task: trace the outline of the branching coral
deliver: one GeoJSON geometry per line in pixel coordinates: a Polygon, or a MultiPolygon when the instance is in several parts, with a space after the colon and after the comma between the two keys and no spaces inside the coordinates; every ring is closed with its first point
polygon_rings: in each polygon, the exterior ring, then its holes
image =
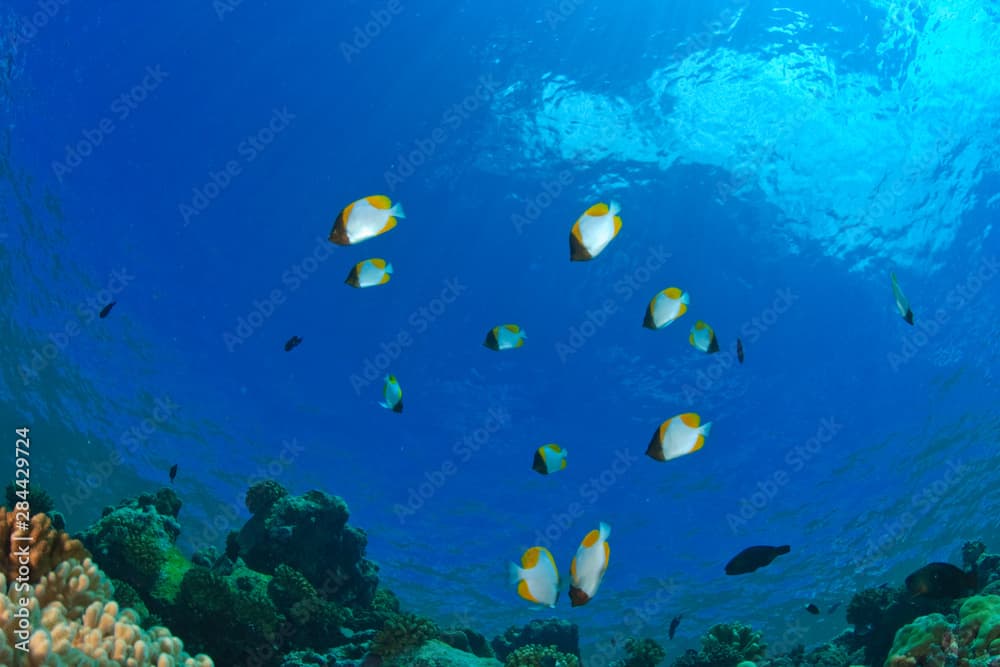
{"type": "Polygon", "coordinates": [[[629,657],[620,663],[620,667],[655,667],[661,663],[666,657],[666,652],[660,644],[654,640],[649,638],[639,640],[629,638],[625,644],[625,649],[629,657]]]}
{"type": "Polygon", "coordinates": [[[735,667],[741,662],[746,661],[757,662],[763,657],[766,647],[762,640],[760,633],[743,624],[735,623],[733,624],[718,624],[710,628],[707,634],[702,637],[702,649],[697,652],[690,650],[674,662],[674,667],[735,667]]]}
{"type": "Polygon", "coordinates": [[[505,667],[579,667],[579,660],[575,655],[559,652],[555,645],[545,646],[535,644],[528,644],[517,649],[507,656],[505,667]]]}
{"type": "Polygon", "coordinates": [[[438,636],[440,631],[432,621],[412,614],[397,614],[388,619],[382,628],[376,634],[369,649],[371,653],[385,659],[393,658],[413,650],[417,648],[427,641],[438,636]]]}
{"type": "Polygon", "coordinates": [[[70,560],[63,562],[33,585],[23,590],[0,574],[0,588],[7,594],[0,596],[0,663],[5,665],[22,664],[30,667],[96,664],[106,665],[117,664],[135,667],[154,665],[183,665],[187,667],[212,667],[214,663],[204,654],[192,657],[183,652],[183,643],[162,626],[143,631],[135,611],[120,608],[118,603],[110,599],[111,583],[92,560],[70,560]],[[15,646],[20,642],[28,649],[25,653],[15,646]],[[27,606],[20,605],[22,599],[27,600],[27,606]]]}
{"type": "Polygon", "coordinates": [[[8,581],[16,579],[22,566],[23,551],[28,550],[29,567],[29,582],[34,583],[61,563],[70,559],[82,560],[91,556],[79,540],[72,539],[64,532],[55,529],[49,517],[44,514],[35,514],[31,519],[28,531],[17,527],[17,513],[0,506],[0,550],[3,554],[4,572],[8,581]]]}

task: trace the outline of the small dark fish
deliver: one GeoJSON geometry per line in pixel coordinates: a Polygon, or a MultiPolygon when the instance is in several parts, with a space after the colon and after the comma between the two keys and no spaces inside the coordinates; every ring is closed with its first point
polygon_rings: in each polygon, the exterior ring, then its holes
{"type": "Polygon", "coordinates": [[[171,482],[172,484],[176,476],[178,468],[178,464],[175,464],[170,468],[169,473],[169,478],[171,482]]]}
{"type": "Polygon", "coordinates": [[[285,343],[284,348],[286,352],[288,352],[295,348],[304,340],[300,337],[294,335],[285,343]]]}
{"type": "Polygon", "coordinates": [[[616,640],[613,636],[611,639],[611,643],[613,647],[616,647],[616,640]]]}
{"type": "Polygon", "coordinates": [[[99,317],[103,319],[108,315],[117,302],[113,301],[106,305],[99,313],[99,317]]]}
{"type": "Polygon", "coordinates": [[[829,608],[827,613],[830,614],[834,613],[839,607],[842,603],[838,601],[839,602],[836,602],[829,608]]]}
{"type": "Polygon", "coordinates": [[[913,596],[923,596],[931,598],[955,598],[962,597],[967,590],[977,590],[977,578],[975,573],[966,572],[950,563],[935,562],[927,565],[910,574],[905,581],[906,587],[913,596]]]}
{"type": "Polygon", "coordinates": [[[678,615],[673,618],[670,623],[668,632],[668,636],[671,640],[674,638],[675,634],[683,615],[678,615]]]}
{"type": "Polygon", "coordinates": [[[738,360],[741,365],[744,360],[744,352],[741,340],[738,337],[737,344],[736,348],[738,360]]]}
{"type": "Polygon", "coordinates": [[[820,610],[814,603],[808,603],[805,608],[809,613],[816,615],[820,614],[820,610]]]}
{"type": "Polygon", "coordinates": [[[769,565],[777,556],[790,553],[790,546],[784,545],[782,546],[754,546],[743,550],[728,562],[725,568],[726,575],[736,575],[750,573],[762,567],[769,565]]]}

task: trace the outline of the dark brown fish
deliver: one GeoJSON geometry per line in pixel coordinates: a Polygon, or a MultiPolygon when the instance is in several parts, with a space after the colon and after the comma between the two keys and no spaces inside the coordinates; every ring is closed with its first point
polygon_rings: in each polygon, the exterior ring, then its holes
{"type": "Polygon", "coordinates": [[[672,640],[674,638],[675,634],[683,615],[678,615],[673,618],[669,626],[668,634],[668,638],[672,640]]]}
{"type": "Polygon", "coordinates": [[[741,365],[744,360],[744,352],[741,340],[738,338],[736,347],[738,360],[741,365]]]}
{"type": "Polygon", "coordinates": [[[777,557],[790,552],[790,546],[785,545],[781,546],[754,546],[743,550],[728,562],[725,568],[726,575],[733,575],[746,574],[768,565],[777,557]]]}
{"type": "Polygon", "coordinates": [[[107,316],[116,304],[116,300],[106,305],[99,313],[99,317],[103,319],[107,317],[107,316]]]}
{"type": "Polygon", "coordinates": [[[813,603],[808,603],[805,608],[810,614],[818,615],[820,612],[819,608],[813,603]]]}
{"type": "Polygon", "coordinates": [[[300,337],[294,335],[285,343],[284,348],[286,352],[288,352],[295,348],[304,340],[300,337]]]}
{"type": "Polygon", "coordinates": [[[178,468],[178,464],[175,464],[170,468],[169,473],[169,478],[171,482],[172,484],[176,476],[178,468]]]}
{"type": "Polygon", "coordinates": [[[962,597],[968,591],[975,591],[977,587],[977,578],[975,573],[966,572],[950,563],[935,562],[927,565],[910,574],[905,581],[907,589],[915,596],[923,596],[931,598],[955,598],[962,597]]]}

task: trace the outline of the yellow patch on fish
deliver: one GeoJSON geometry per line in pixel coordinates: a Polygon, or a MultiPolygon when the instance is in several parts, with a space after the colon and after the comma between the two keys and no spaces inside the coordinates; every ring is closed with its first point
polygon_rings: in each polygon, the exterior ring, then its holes
{"type": "Polygon", "coordinates": [[[647,448],[646,454],[657,461],[665,461],[689,454],[702,448],[711,428],[711,422],[702,424],[700,416],[695,413],[684,413],[666,420],[655,431],[647,448]]]}
{"type": "Polygon", "coordinates": [[[393,268],[391,264],[380,258],[372,258],[360,262],[354,266],[346,278],[345,283],[357,288],[364,288],[384,284],[388,282],[393,272],[393,268]]]}
{"type": "Polygon", "coordinates": [[[661,329],[671,324],[685,313],[690,302],[689,295],[676,287],[669,287],[656,294],[650,302],[647,308],[643,324],[644,328],[655,329],[661,329]]]}
{"type": "Polygon", "coordinates": [[[331,242],[341,245],[352,245],[384,233],[395,227],[399,218],[406,218],[402,205],[398,202],[393,204],[386,195],[373,195],[358,200],[345,207],[336,218],[329,237],[331,242]]]}
{"type": "Polygon", "coordinates": [[[528,549],[522,556],[520,566],[514,563],[509,564],[509,580],[511,584],[517,586],[517,592],[520,597],[532,603],[554,607],[558,594],[559,578],[556,565],[551,553],[544,547],[536,546],[528,549]]]}
{"type": "Polygon", "coordinates": [[[610,554],[610,547],[607,541],[610,535],[611,527],[602,521],[598,529],[590,531],[585,537],[571,563],[571,584],[569,593],[571,602],[574,607],[586,604],[596,595],[608,566],[610,554]]]}
{"type": "Polygon", "coordinates": [[[618,215],[621,206],[616,202],[612,201],[610,205],[602,203],[595,204],[582,214],[574,224],[570,234],[570,261],[586,261],[597,257],[619,233],[622,225],[621,219],[618,215]]]}

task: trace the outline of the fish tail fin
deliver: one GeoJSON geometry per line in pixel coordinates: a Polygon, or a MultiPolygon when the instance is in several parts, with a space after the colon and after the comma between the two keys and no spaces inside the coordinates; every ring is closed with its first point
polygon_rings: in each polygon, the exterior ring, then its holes
{"type": "Polygon", "coordinates": [[[599,525],[599,531],[600,539],[603,541],[608,539],[611,533],[611,529],[610,525],[602,521],[599,525]]]}
{"type": "Polygon", "coordinates": [[[382,407],[389,409],[391,406],[385,401],[379,401],[379,405],[382,407]]]}
{"type": "Polygon", "coordinates": [[[776,547],[776,551],[779,555],[786,554],[790,552],[790,546],[788,545],[784,545],[776,547]]]}
{"type": "Polygon", "coordinates": [[[394,273],[393,272],[393,267],[391,263],[387,263],[385,269],[385,273],[390,274],[394,273]]]}
{"type": "Polygon", "coordinates": [[[680,300],[682,304],[689,305],[690,303],[690,298],[688,293],[687,292],[683,292],[680,300]]]}
{"type": "Polygon", "coordinates": [[[510,585],[514,585],[518,584],[521,578],[521,569],[516,563],[510,562],[508,566],[508,581],[510,585]]]}
{"type": "Polygon", "coordinates": [[[914,323],[914,318],[912,310],[908,308],[906,313],[904,317],[904,319],[908,324],[913,325],[914,323]]]}
{"type": "Polygon", "coordinates": [[[708,422],[703,424],[698,428],[698,432],[703,436],[707,437],[710,433],[712,425],[712,422],[708,422]]]}
{"type": "Polygon", "coordinates": [[[402,205],[400,202],[396,202],[391,208],[389,212],[392,217],[401,218],[407,218],[405,213],[402,205]]]}
{"type": "Polygon", "coordinates": [[[621,205],[616,201],[612,200],[609,204],[609,209],[610,215],[615,216],[621,211],[621,205]]]}

